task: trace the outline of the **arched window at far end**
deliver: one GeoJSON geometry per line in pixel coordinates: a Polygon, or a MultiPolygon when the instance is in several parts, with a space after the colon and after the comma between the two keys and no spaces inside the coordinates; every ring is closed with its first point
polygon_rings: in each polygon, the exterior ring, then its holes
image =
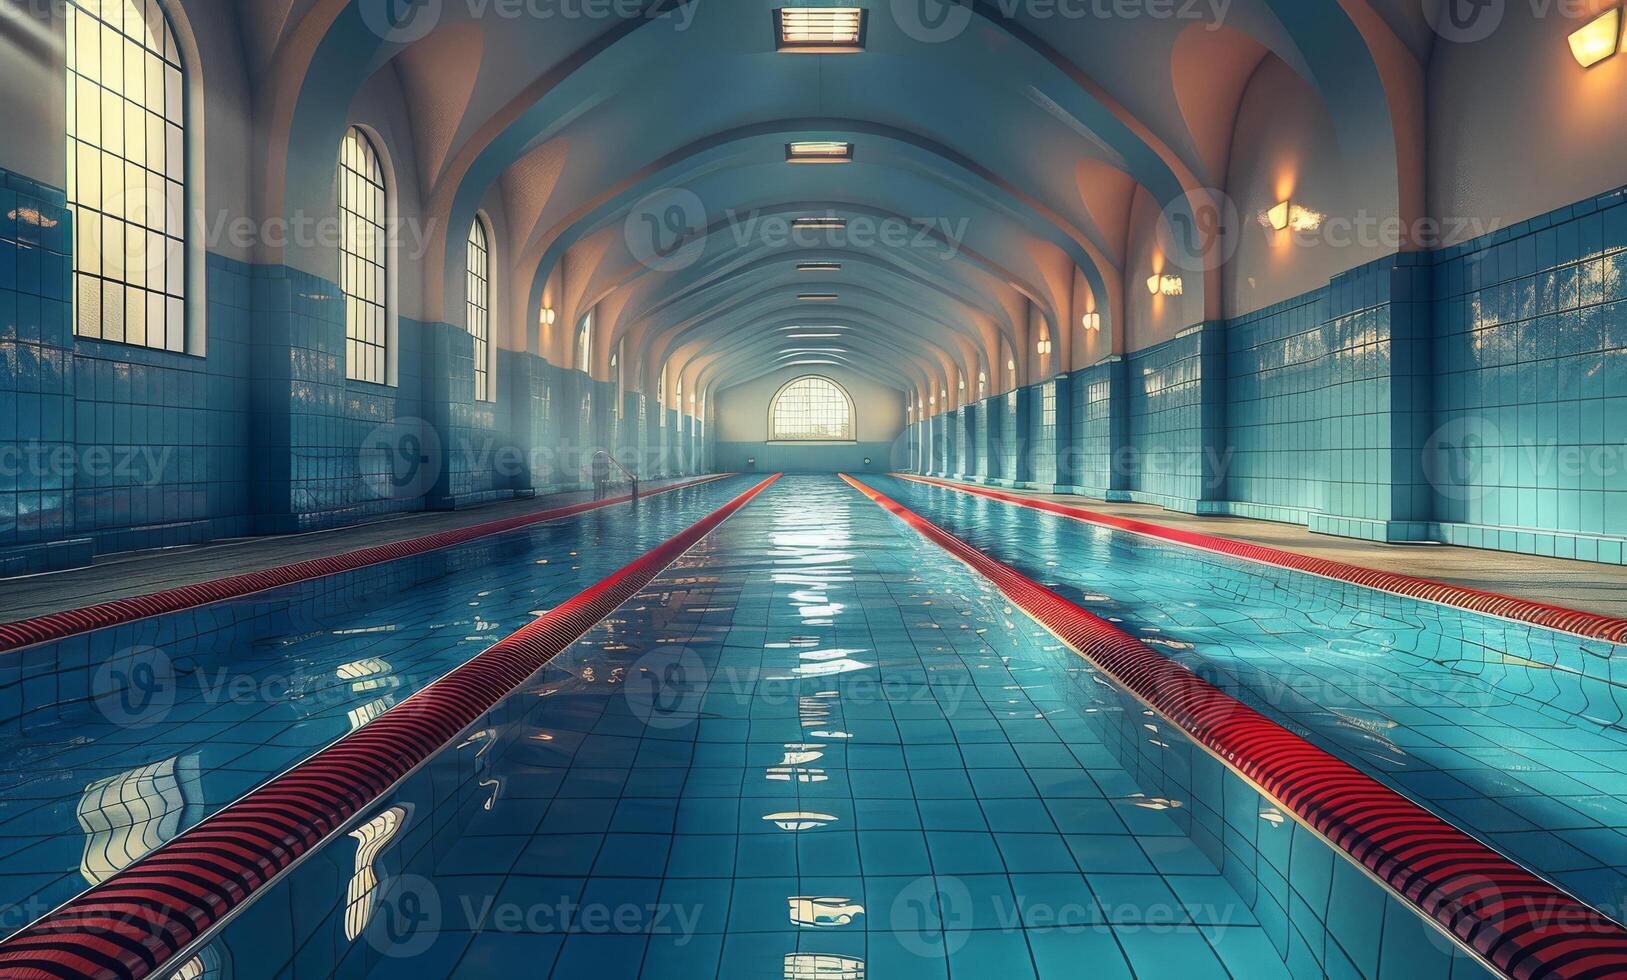
{"type": "Polygon", "coordinates": [[[772,401],[770,409],[770,440],[780,442],[856,442],[856,421],[853,401],[844,388],[829,378],[818,376],[805,376],[791,381],[781,388],[772,401]]]}

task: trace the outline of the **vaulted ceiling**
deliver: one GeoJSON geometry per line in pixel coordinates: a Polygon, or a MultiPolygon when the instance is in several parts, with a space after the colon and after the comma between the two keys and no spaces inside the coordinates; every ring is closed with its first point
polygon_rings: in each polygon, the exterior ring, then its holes
{"type": "MultiPolygon", "coordinates": [[[[412,130],[411,157],[426,217],[437,227],[423,281],[425,312],[455,321],[462,297],[463,234],[477,210],[501,201],[498,248],[513,321],[528,335],[546,306],[570,323],[595,308],[595,373],[604,377],[611,350],[625,350],[629,381],[653,395],[655,373],[669,364],[695,393],[741,382],[800,360],[835,361],[919,397],[984,370],[1002,388],[1006,357],[1031,349],[1035,333],[1066,337],[1080,308],[1100,311],[1110,336],[1122,337],[1129,243],[1139,198],[1179,229],[1226,179],[1238,99],[1263,58],[1278,57],[1318,93],[1352,166],[1377,176],[1400,211],[1421,208],[1419,68],[1433,35],[1411,0],[1057,0],[942,6],[935,0],[869,0],[862,52],[818,55],[777,51],[773,0],[567,0],[238,0],[266,159],[258,204],[269,214],[331,209],[332,158],[362,90],[382,72],[396,75],[412,130]],[[785,145],[796,139],[852,142],[851,164],[789,165],[785,145]],[[846,228],[791,234],[790,221],[810,217],[846,219],[846,228]],[[824,271],[798,271],[804,262],[837,263],[824,271]]],[[[1195,308],[1212,317],[1221,309],[1219,257],[1180,255],[1195,308]]]]}

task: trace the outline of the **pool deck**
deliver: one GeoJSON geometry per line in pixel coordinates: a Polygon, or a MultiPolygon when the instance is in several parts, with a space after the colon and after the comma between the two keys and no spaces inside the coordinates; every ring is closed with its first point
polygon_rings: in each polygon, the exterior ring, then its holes
{"type": "MultiPolygon", "coordinates": [[[[1000,488],[1002,492],[1060,503],[1102,513],[1275,548],[1330,560],[1477,589],[1609,616],[1627,618],[1627,567],[1427,543],[1384,544],[1314,533],[1302,526],[1244,518],[1189,515],[1146,504],[1109,503],[1095,498],[1000,488]]],[[[978,487],[964,481],[944,480],[955,485],[978,487]]]]}
{"type": "MultiPolygon", "coordinates": [[[[587,492],[578,491],[499,502],[462,511],[417,513],[364,524],[304,534],[236,539],[195,547],[114,555],[82,568],[0,580],[0,623],[187,585],[292,562],[322,557],[587,500],[587,492]]],[[[1008,489],[1014,494],[1077,506],[1094,511],[1282,549],[1321,558],[1503,594],[1609,616],[1627,618],[1627,567],[1434,544],[1382,544],[1317,534],[1301,526],[1242,518],[1187,515],[1152,505],[1113,503],[1085,497],[1008,489]]],[[[679,480],[651,482],[652,488],[679,480]]]]}
{"type": "MultiPolygon", "coordinates": [[[[462,510],[411,513],[332,529],[297,534],[228,539],[195,546],[108,555],[87,566],[39,574],[0,579],[0,623],[191,585],[305,560],[329,557],[343,553],[591,500],[591,491],[578,490],[501,501],[462,510]]],[[[649,482],[642,489],[651,490],[699,478],[684,477],[649,482]]]]}

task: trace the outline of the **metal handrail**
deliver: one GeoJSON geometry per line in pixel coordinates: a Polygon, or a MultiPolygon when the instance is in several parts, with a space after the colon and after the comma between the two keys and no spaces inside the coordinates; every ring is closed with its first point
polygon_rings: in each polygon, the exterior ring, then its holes
{"type": "Polygon", "coordinates": [[[631,495],[634,500],[638,499],[639,489],[639,480],[637,476],[612,454],[605,450],[597,450],[592,458],[596,460],[601,456],[605,458],[625,475],[632,488],[631,495]]]}

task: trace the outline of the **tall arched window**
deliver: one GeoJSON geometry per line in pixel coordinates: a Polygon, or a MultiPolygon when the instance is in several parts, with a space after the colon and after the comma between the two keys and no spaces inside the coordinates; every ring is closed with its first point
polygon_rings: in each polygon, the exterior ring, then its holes
{"type": "Polygon", "coordinates": [[[490,372],[490,294],[491,280],[489,240],[483,219],[477,215],[472,224],[467,244],[466,277],[467,328],[473,339],[475,390],[475,399],[484,401],[491,399],[490,372]]]}
{"type": "Polygon", "coordinates": [[[158,0],[67,0],[67,196],[74,215],[75,331],[76,335],[178,352],[186,348],[186,175],[185,96],[183,68],[172,29],[158,0]]]}
{"type": "Polygon", "coordinates": [[[657,404],[658,424],[659,428],[665,428],[667,424],[666,408],[667,408],[666,398],[667,366],[663,364],[658,380],[656,400],[657,404]]]}
{"type": "Polygon", "coordinates": [[[819,376],[807,376],[793,380],[781,388],[774,398],[770,410],[770,441],[800,441],[849,442],[856,441],[855,415],[852,399],[842,387],[830,379],[819,376]]]}
{"type": "Polygon", "coordinates": [[[592,377],[593,373],[593,310],[588,310],[586,315],[582,317],[582,321],[576,325],[576,369],[592,377]]]}
{"type": "Polygon", "coordinates": [[[343,140],[340,165],[341,268],[340,283],[346,304],[347,376],[354,380],[385,384],[387,342],[386,191],[383,169],[374,146],[364,132],[352,126],[343,140]]]}

